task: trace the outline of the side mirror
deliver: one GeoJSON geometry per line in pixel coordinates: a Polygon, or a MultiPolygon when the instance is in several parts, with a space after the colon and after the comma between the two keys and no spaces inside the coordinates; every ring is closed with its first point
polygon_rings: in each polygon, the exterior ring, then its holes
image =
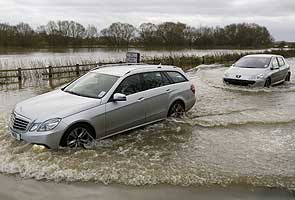
{"type": "Polygon", "coordinates": [[[113,99],[111,100],[116,101],[126,101],[127,99],[126,95],[121,93],[116,93],[113,95],[113,99]]]}

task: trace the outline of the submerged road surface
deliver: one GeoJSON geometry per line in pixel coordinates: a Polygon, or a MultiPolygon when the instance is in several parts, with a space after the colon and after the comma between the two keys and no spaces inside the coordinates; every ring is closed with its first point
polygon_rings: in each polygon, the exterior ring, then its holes
{"type": "MultiPolygon", "coordinates": [[[[295,190],[295,73],[292,66],[292,82],[265,89],[255,89],[240,87],[227,86],[223,84],[221,79],[226,67],[213,66],[202,66],[188,73],[197,90],[197,102],[193,109],[182,119],[172,119],[98,142],[92,150],[61,150],[57,152],[40,148],[24,142],[15,141],[8,135],[7,126],[8,114],[15,104],[22,100],[43,93],[49,89],[43,88],[32,88],[14,91],[0,91],[0,172],[6,174],[16,174],[21,177],[42,180],[65,181],[86,181],[130,185],[144,185],[165,184],[181,186],[208,186],[217,185],[221,186],[238,185],[245,185],[267,187],[274,187],[286,190],[295,190]]],[[[288,59],[289,63],[295,67],[295,59],[288,59]]]]}

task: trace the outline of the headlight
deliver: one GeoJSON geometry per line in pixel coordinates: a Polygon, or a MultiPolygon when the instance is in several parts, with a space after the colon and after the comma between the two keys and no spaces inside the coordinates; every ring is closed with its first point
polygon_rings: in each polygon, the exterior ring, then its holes
{"type": "Polygon", "coordinates": [[[48,131],[53,129],[60,123],[61,119],[59,118],[53,118],[55,119],[50,119],[42,123],[37,130],[37,131],[41,132],[44,131],[48,131]]]}
{"type": "Polygon", "coordinates": [[[31,126],[30,131],[34,131],[37,130],[38,126],[39,128],[40,123],[35,123],[31,126]]]}
{"type": "Polygon", "coordinates": [[[263,79],[264,78],[264,74],[261,74],[257,76],[256,79],[263,79]]]}

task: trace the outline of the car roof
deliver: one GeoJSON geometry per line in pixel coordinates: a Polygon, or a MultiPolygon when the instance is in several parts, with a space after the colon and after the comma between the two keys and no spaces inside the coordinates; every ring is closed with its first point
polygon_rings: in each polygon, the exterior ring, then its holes
{"type": "Polygon", "coordinates": [[[91,71],[115,76],[119,76],[119,77],[123,76],[128,73],[133,72],[138,72],[153,71],[157,71],[170,70],[177,68],[178,67],[172,66],[162,65],[158,65],[140,64],[135,64],[131,65],[125,64],[121,64],[123,65],[116,65],[102,66],[97,68],[91,71]]]}
{"type": "Polygon", "coordinates": [[[267,58],[276,57],[283,57],[281,55],[269,54],[251,54],[253,55],[248,55],[244,57],[263,57],[267,58]]]}

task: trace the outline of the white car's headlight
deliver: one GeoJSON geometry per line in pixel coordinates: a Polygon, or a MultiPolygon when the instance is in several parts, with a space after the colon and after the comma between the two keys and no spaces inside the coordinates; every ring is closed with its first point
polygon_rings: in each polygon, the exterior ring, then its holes
{"type": "Polygon", "coordinates": [[[263,79],[264,78],[264,74],[259,74],[261,75],[257,75],[256,79],[263,79]]]}
{"type": "MultiPolygon", "coordinates": [[[[57,127],[61,120],[60,118],[53,118],[55,119],[50,119],[42,123],[37,130],[37,131],[41,132],[44,131],[48,131],[54,129],[56,127],[57,127]]],[[[33,128],[32,126],[31,130],[33,128]]]]}

